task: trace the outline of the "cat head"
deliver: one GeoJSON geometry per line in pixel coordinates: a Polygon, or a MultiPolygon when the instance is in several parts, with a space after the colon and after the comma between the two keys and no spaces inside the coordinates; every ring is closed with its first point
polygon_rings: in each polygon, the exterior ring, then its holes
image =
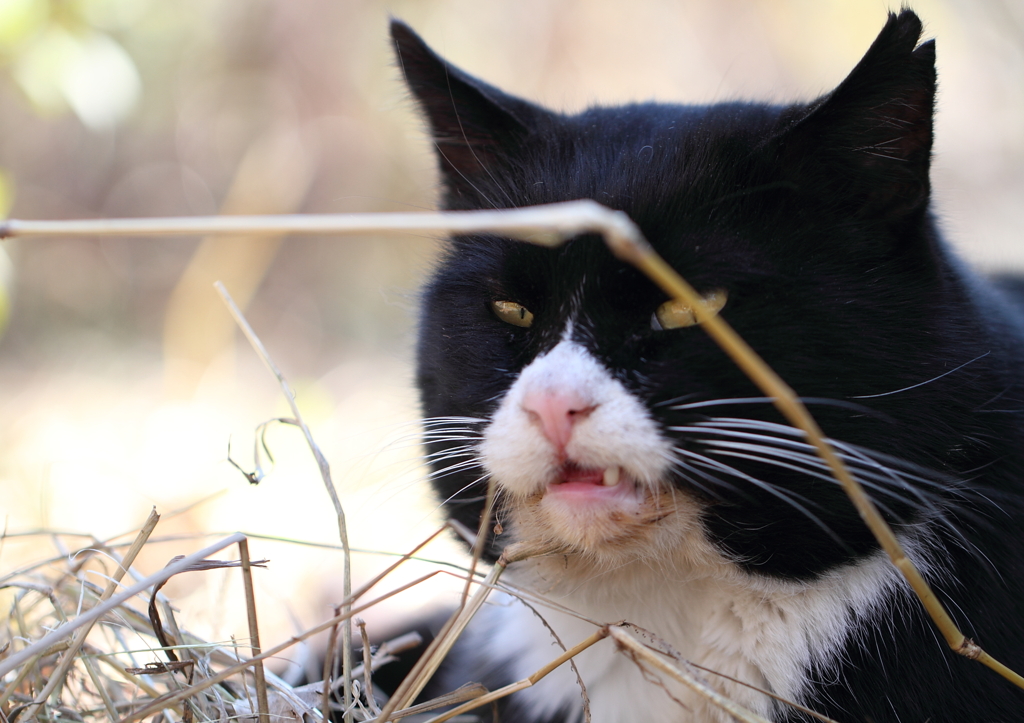
{"type": "Polygon", "coordinates": [[[914,13],[906,10],[892,15],[866,55],[839,87],[813,103],[782,108],[738,103],[683,108],[650,104],[592,109],[576,116],[564,116],[507,94],[463,72],[434,53],[409,27],[395,19],[391,28],[399,63],[411,90],[427,118],[440,166],[446,208],[518,207],[567,198],[595,198],[612,207],[627,206],[647,175],[665,173],[692,193],[696,181],[705,180],[716,195],[721,192],[719,173],[736,159],[772,163],[778,181],[793,183],[803,193],[813,191],[822,203],[865,214],[894,216],[920,211],[927,202],[935,80],[933,40],[917,46],[922,24],[914,13]],[[537,188],[557,178],[555,188],[537,188]],[[715,178],[702,178],[700,171],[711,171],[715,178]]]}
{"type": "MultiPolygon", "coordinates": [[[[984,363],[945,378],[950,368],[984,354],[976,319],[928,214],[935,74],[933,42],[918,44],[922,23],[906,9],[890,18],[863,58],[836,90],[812,102],[780,106],[735,102],[702,106],[644,103],[559,114],[504,93],[445,62],[402,22],[391,23],[399,64],[426,120],[438,156],[444,209],[511,208],[587,197],[628,214],[660,254],[720,308],[720,313],[805,398],[893,522],[911,524],[941,512],[947,479],[926,470],[967,468],[974,460],[972,409],[982,402],[984,363]],[[935,425],[936,405],[948,416],[935,425]]],[[[496,551],[513,536],[549,538],[575,552],[603,559],[648,555],[661,548],[709,549],[764,575],[810,576],[875,550],[873,539],[802,439],[785,425],[762,395],[683,311],[666,307],[667,298],[649,280],[614,258],[596,237],[584,235],[557,249],[538,248],[489,235],[453,237],[424,292],[418,351],[418,376],[436,485],[452,516],[474,528],[479,521],[485,479],[495,478],[505,536],[493,541],[496,551]]]]}

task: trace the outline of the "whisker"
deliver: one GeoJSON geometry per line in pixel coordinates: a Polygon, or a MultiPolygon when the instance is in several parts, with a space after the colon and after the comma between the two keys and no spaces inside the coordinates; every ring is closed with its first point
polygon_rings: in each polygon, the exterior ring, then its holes
{"type": "Polygon", "coordinates": [[[443,448],[434,452],[431,452],[425,455],[428,458],[432,458],[438,455],[464,453],[476,453],[477,445],[473,444],[471,445],[461,445],[446,447],[443,448]]]}
{"type": "Polygon", "coordinates": [[[768,403],[773,400],[769,397],[749,397],[745,398],[737,398],[706,400],[697,402],[682,404],[676,404],[671,407],[674,410],[685,410],[709,407],[714,406],[723,406],[762,403],[768,403]]]}
{"type": "Polygon", "coordinates": [[[956,372],[973,363],[991,354],[991,350],[984,353],[958,366],[953,369],[927,380],[904,388],[882,393],[869,395],[857,395],[850,398],[855,399],[864,399],[888,396],[908,391],[934,382],[956,372]]]}
{"type": "MultiPolygon", "coordinates": [[[[458,454],[456,455],[447,455],[437,457],[431,460],[432,464],[437,465],[460,459],[468,461],[475,461],[475,455],[467,454],[458,454]]],[[[448,474],[452,468],[450,467],[442,469],[434,470],[428,473],[428,478],[433,478],[439,474],[448,474]]],[[[459,462],[456,464],[463,464],[463,462],[459,462]]]]}
{"type": "Polygon", "coordinates": [[[831,538],[844,549],[849,549],[848,545],[822,520],[804,505],[797,501],[797,498],[811,505],[817,506],[814,502],[787,490],[783,490],[723,463],[690,450],[678,449],[681,453],[694,460],[695,464],[704,465],[750,483],[790,505],[811,520],[831,538]]]}
{"type": "MultiPolygon", "coordinates": [[[[952,534],[951,541],[976,555],[984,562],[985,557],[968,539],[950,515],[950,497],[966,501],[987,502],[987,498],[978,490],[966,488],[966,480],[932,470],[891,455],[837,440],[829,440],[839,455],[883,511],[895,519],[900,519],[889,506],[879,501],[880,497],[917,509],[952,534]]],[[[836,482],[810,443],[805,442],[803,432],[784,424],[751,419],[722,417],[670,428],[685,435],[717,457],[723,456],[744,459],[785,469],[830,483],[836,482]]],[[[970,511],[960,504],[958,514],[971,516],[970,511]]]]}
{"type": "MultiPolygon", "coordinates": [[[[466,484],[441,502],[440,503],[435,510],[436,511],[453,502],[458,495],[475,486],[486,481],[489,475],[485,474],[466,484]]],[[[472,500],[456,500],[460,503],[466,503],[477,500],[477,497],[472,500]]]]}
{"type": "MultiPolygon", "coordinates": [[[[731,398],[716,399],[680,404],[672,402],[659,404],[654,406],[667,406],[671,409],[681,411],[711,407],[759,404],[774,404],[774,399],[770,397],[739,397],[731,398]]],[[[829,406],[841,408],[882,417],[886,416],[869,407],[848,401],[821,397],[797,397],[804,405],[829,406]]]]}
{"type": "MultiPolygon", "coordinates": [[[[720,440],[697,440],[709,446],[743,451],[750,453],[759,453],[780,459],[786,459],[806,466],[792,469],[811,475],[812,471],[806,467],[814,467],[813,476],[839,484],[834,476],[827,473],[830,467],[815,454],[812,447],[796,450],[771,446],[720,440]]],[[[906,504],[914,504],[914,501],[900,495],[878,483],[884,481],[894,482],[903,490],[919,493],[915,488],[908,486],[904,480],[895,474],[882,474],[872,467],[861,469],[855,464],[861,460],[845,458],[844,460],[863,486],[886,494],[906,504]]],[[[919,501],[927,503],[923,496],[918,493],[919,501]]],[[[878,469],[885,469],[879,465],[878,469]]]]}
{"type": "MultiPolygon", "coordinates": [[[[837,482],[833,476],[826,473],[811,470],[788,463],[780,459],[730,450],[716,450],[716,454],[723,456],[748,460],[798,472],[807,476],[833,483],[837,482]]],[[[902,522],[901,517],[879,500],[873,499],[874,504],[893,519],[902,522]]],[[[886,492],[877,486],[860,479],[862,486],[881,492],[886,492]]],[[[911,504],[909,500],[896,495],[892,495],[899,501],[911,504]]]]}
{"type": "Polygon", "coordinates": [[[440,469],[433,470],[427,475],[428,479],[435,479],[449,475],[457,471],[481,466],[478,460],[474,459],[468,459],[440,469]]]}
{"type": "MultiPolygon", "coordinates": [[[[937,474],[906,461],[878,452],[828,438],[829,443],[837,450],[846,462],[850,462],[852,458],[863,460],[874,460],[871,464],[895,474],[891,479],[910,481],[948,492],[954,481],[946,476],[941,476],[941,481],[933,478],[937,474]],[[930,477],[908,471],[914,469],[934,476],[930,477]],[[893,466],[907,469],[896,473],[893,466]]],[[[750,433],[722,427],[733,427],[741,429],[761,429],[795,438],[804,438],[802,431],[785,425],[755,420],[729,419],[722,419],[709,422],[700,422],[688,427],[672,427],[673,430],[708,433],[710,432],[721,436],[769,442],[782,447],[809,451],[815,449],[806,442],[785,440],[774,436],[750,433]]]]}
{"type": "Polygon", "coordinates": [[[709,488],[689,475],[697,475],[718,487],[723,487],[736,494],[742,494],[741,490],[736,486],[705,471],[687,464],[682,460],[675,460],[672,466],[674,473],[683,480],[715,499],[722,500],[726,499],[718,490],[709,488]]]}
{"type": "Polygon", "coordinates": [[[436,417],[424,418],[411,424],[419,424],[425,426],[453,423],[462,424],[481,424],[486,422],[486,419],[473,417],[451,416],[445,417],[436,417]]]}
{"type": "MultiPolygon", "coordinates": [[[[474,446],[480,442],[480,438],[462,435],[439,434],[441,435],[425,435],[421,441],[428,443],[437,444],[444,442],[471,442],[474,446]]],[[[470,448],[470,445],[464,445],[459,448],[470,448]]]]}

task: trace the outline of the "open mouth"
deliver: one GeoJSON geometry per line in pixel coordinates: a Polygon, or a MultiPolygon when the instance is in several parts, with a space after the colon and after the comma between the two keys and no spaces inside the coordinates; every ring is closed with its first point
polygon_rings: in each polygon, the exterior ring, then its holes
{"type": "Polygon", "coordinates": [[[569,461],[561,469],[558,476],[551,484],[556,485],[589,485],[607,487],[616,487],[622,479],[622,471],[620,467],[615,466],[602,469],[598,468],[585,468],[569,461]]]}
{"type": "Polygon", "coordinates": [[[607,499],[623,496],[634,496],[635,486],[619,465],[602,468],[587,468],[568,461],[558,472],[557,476],[548,486],[546,494],[556,497],[571,497],[577,499],[607,499]]]}

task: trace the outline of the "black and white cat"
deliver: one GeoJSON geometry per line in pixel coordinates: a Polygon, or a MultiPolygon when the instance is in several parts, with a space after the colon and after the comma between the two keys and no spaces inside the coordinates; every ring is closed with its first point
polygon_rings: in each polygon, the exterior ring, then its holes
{"type": "MultiPolygon", "coordinates": [[[[476,528],[488,478],[497,483],[499,532],[491,539],[491,555],[515,540],[551,540],[567,552],[515,564],[508,573],[516,584],[579,614],[537,608],[567,647],[593,633],[593,623],[628,620],[657,634],[708,672],[710,684],[773,722],[807,718],[736,679],[846,722],[1024,721],[1024,693],[979,664],[952,654],[811,448],[681,308],[592,236],[549,250],[489,235],[454,237],[424,291],[417,368],[435,485],[451,517],[476,528]]],[[[654,246],[804,399],[967,635],[1019,672],[1024,666],[1024,321],[994,287],[965,271],[943,243],[928,208],[934,86],[934,43],[918,44],[922,24],[913,12],[892,14],[867,54],[837,89],[814,102],[780,106],[752,103],[689,106],[647,103],[558,114],[504,93],[447,64],[400,21],[391,25],[399,62],[429,124],[439,160],[445,209],[509,208],[588,197],[629,214],[654,246]]],[[[728,716],[672,682],[655,685],[606,640],[577,658],[595,723],[729,720],[728,716]]],[[[480,680],[492,688],[527,676],[561,652],[533,611],[514,599],[496,599],[470,630],[446,681],[480,680]]],[[[566,665],[505,705],[505,721],[581,721],[583,700],[573,672],[566,665]]]]}

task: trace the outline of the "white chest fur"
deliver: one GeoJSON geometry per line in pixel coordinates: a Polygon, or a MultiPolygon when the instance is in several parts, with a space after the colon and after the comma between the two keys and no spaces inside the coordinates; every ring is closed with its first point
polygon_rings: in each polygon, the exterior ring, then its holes
{"type": "MultiPolygon", "coordinates": [[[[809,584],[781,583],[753,578],[737,569],[715,579],[690,577],[669,565],[639,563],[567,585],[575,570],[542,596],[589,619],[604,622],[627,620],[658,635],[690,661],[795,702],[805,698],[809,670],[827,670],[836,660],[842,646],[869,624],[885,603],[891,605],[901,586],[895,571],[881,555],[840,570],[809,584]]],[[[633,661],[617,651],[607,639],[577,657],[577,667],[586,686],[594,723],[616,723],[638,720],[720,723],[733,720],[704,698],[663,676],[659,685],[643,675],[633,661]]],[[[527,677],[562,652],[532,610],[507,596],[496,596],[472,634],[486,658],[505,661],[516,680],[527,677]]],[[[569,666],[565,665],[522,694],[531,713],[541,719],[571,709],[582,720],[581,691],[569,666]]],[[[772,720],[776,706],[768,696],[709,673],[704,679],[725,696],[772,720]]],[[[577,617],[533,603],[567,648],[594,632],[594,625],[577,617]]],[[[557,573],[560,561],[534,561],[524,576],[534,579],[557,573]]]]}

